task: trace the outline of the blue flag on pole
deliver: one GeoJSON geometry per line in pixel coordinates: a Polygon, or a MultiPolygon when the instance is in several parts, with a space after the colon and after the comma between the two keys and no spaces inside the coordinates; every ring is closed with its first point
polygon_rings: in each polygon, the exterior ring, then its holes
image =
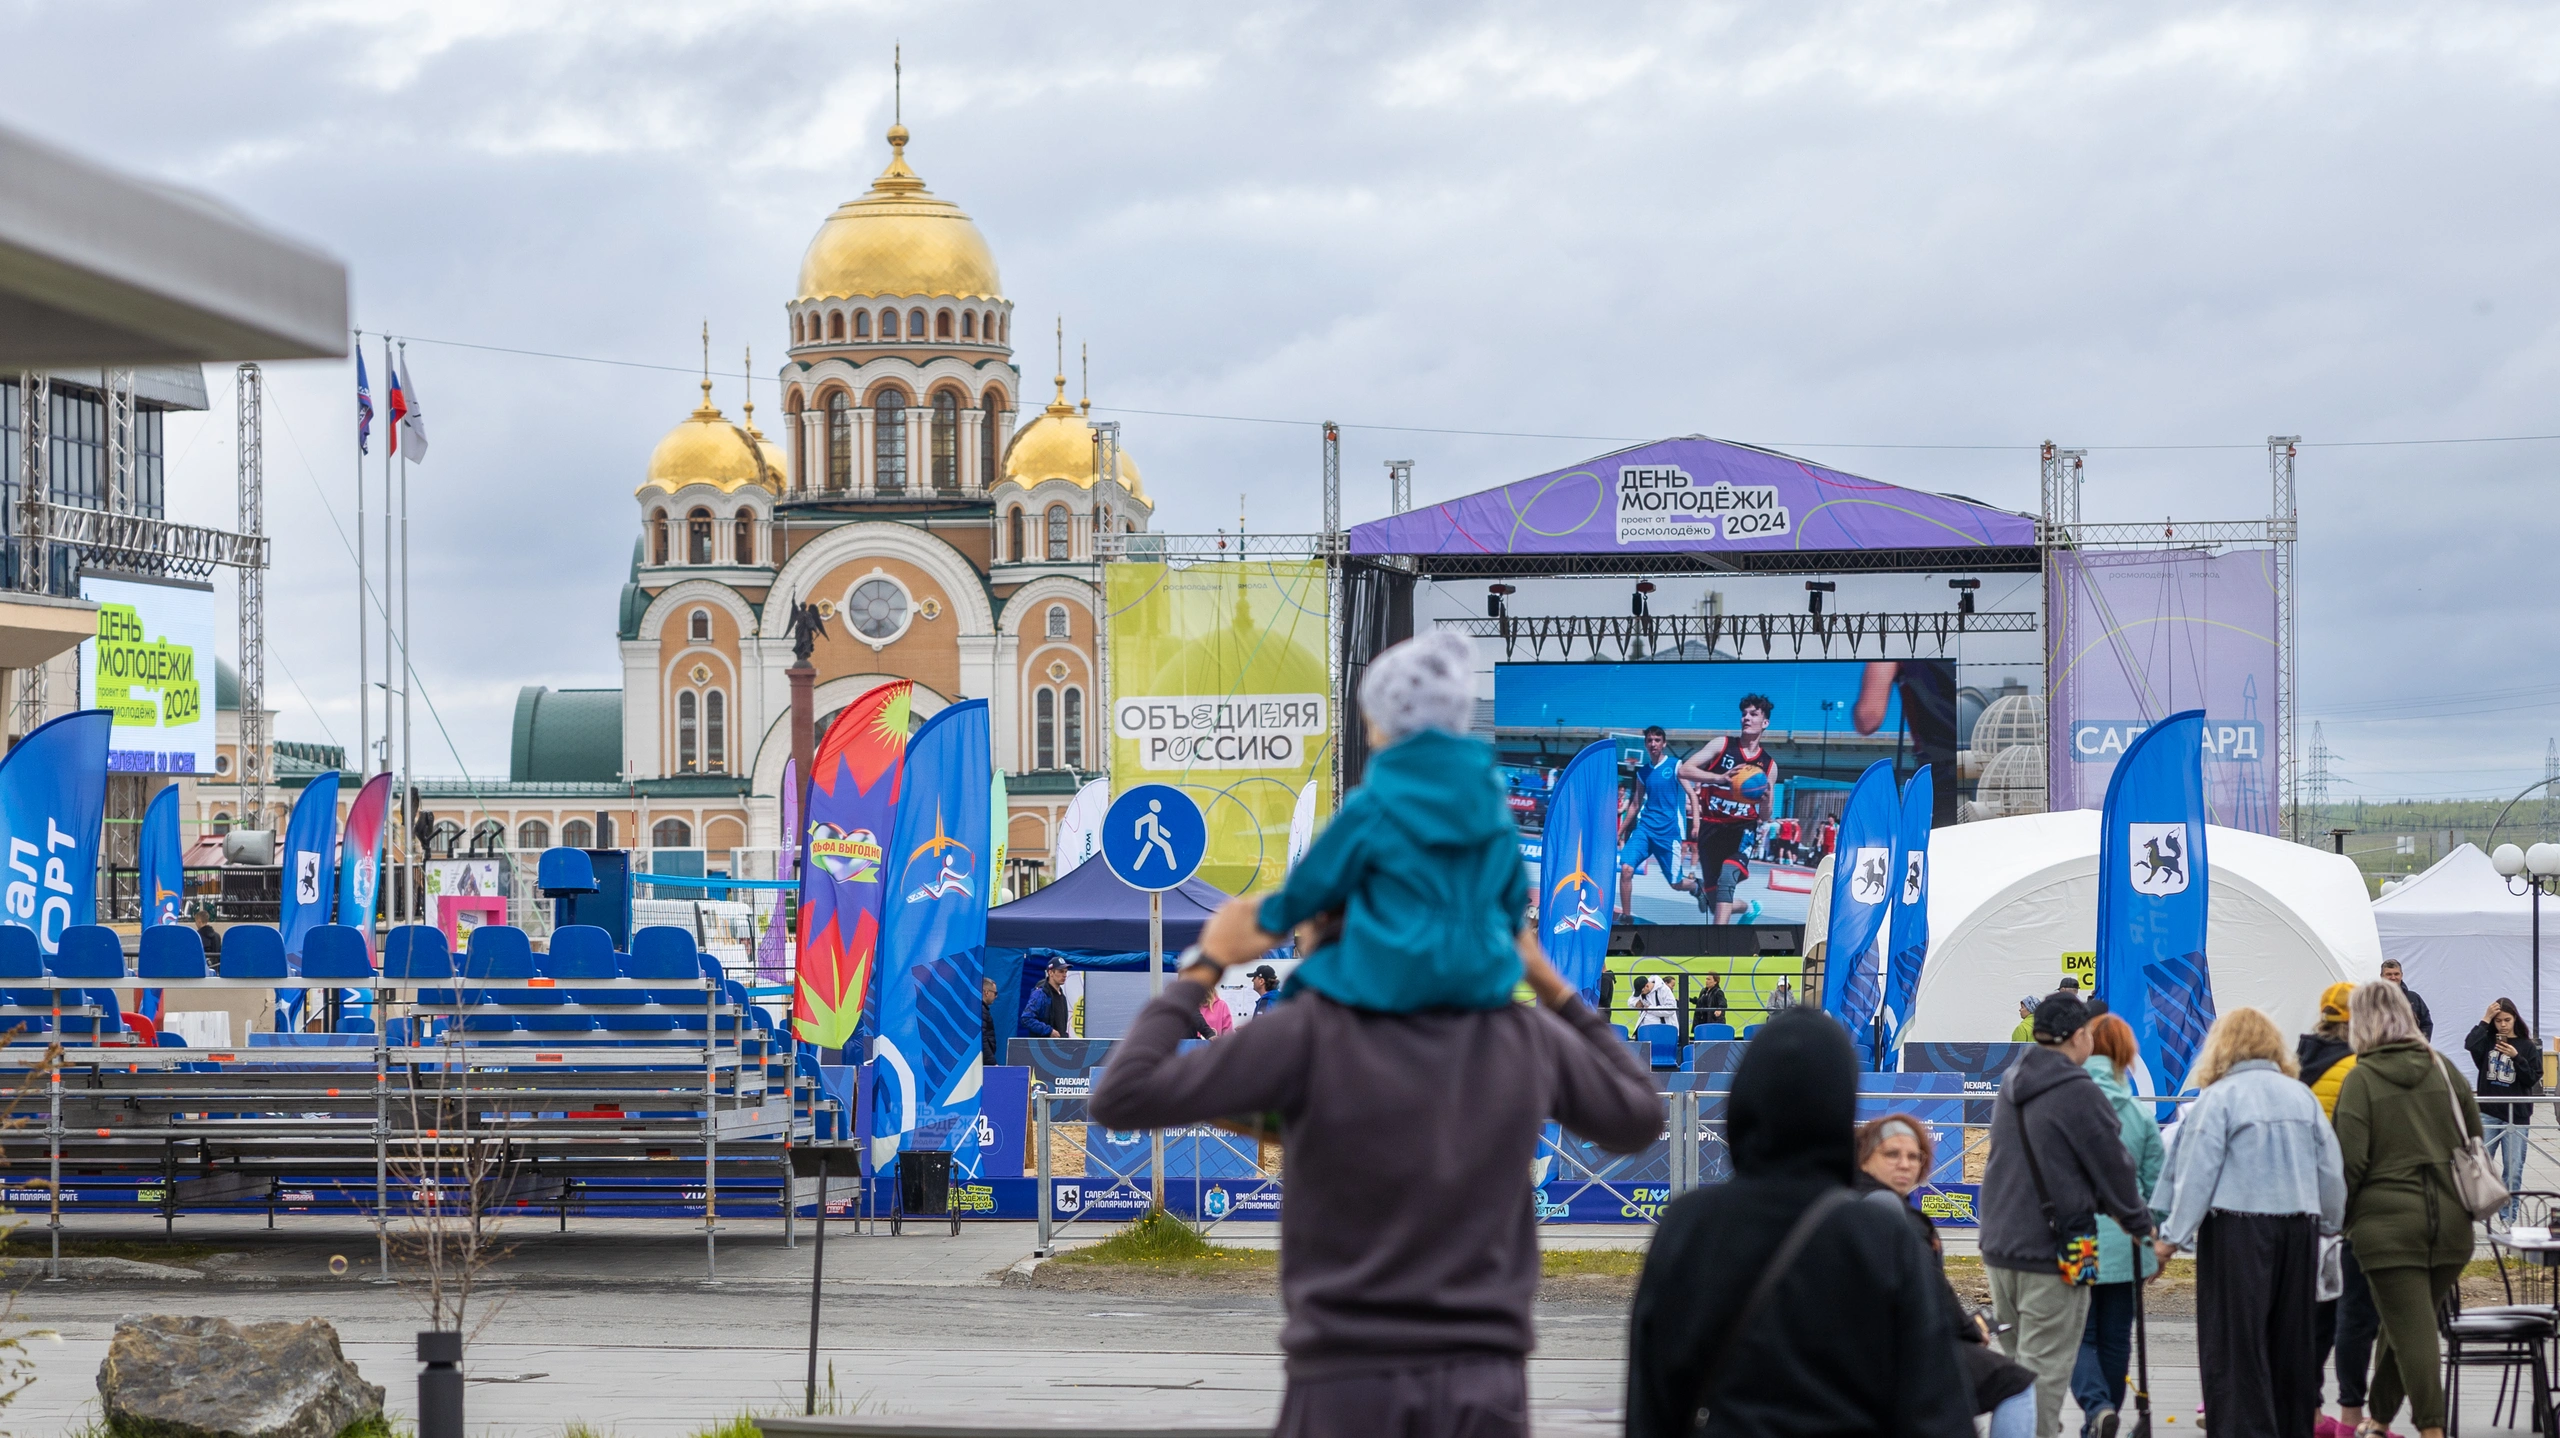
{"type": "Polygon", "coordinates": [[[991,870],[992,765],[986,701],[974,700],[945,707],[908,739],[889,845],[882,856],[882,923],[879,942],[879,1032],[873,1046],[872,1156],[876,1171],[905,1147],[950,1150],[955,1177],[977,1177],[980,1162],[981,998],[988,896],[998,877],[991,870]]]}
{"type": "Polygon", "coordinates": [[[1889,947],[1884,1000],[1888,1052],[1898,1048],[1901,1035],[1911,1022],[1929,939],[1927,864],[1934,796],[1933,768],[1924,764],[1904,787],[1895,838],[1894,874],[1897,880],[1888,923],[1889,947]]]}
{"type": "Polygon", "coordinates": [[[95,923],[95,884],[103,823],[111,710],[82,710],[42,724],[0,759],[0,841],[5,841],[7,870],[0,892],[0,921],[34,930],[43,954],[55,953],[64,928],[95,923]]]}
{"type": "Polygon", "coordinates": [[[1891,760],[1876,760],[1857,779],[1842,811],[1835,847],[1835,866],[1825,942],[1823,1008],[1846,1024],[1866,1066],[1873,1067],[1873,1025],[1883,1003],[1876,950],[1894,892],[1899,809],[1891,760]]]}
{"type": "MultiPolygon", "coordinates": [[[[179,829],[177,783],[164,786],[148,804],[139,832],[138,859],[142,927],[183,923],[184,892],[183,853],[179,829]]],[[[138,1012],[156,1022],[161,1014],[162,990],[156,988],[141,991],[138,1012]]]]}
{"type": "Polygon", "coordinates": [[[1551,790],[1541,839],[1538,895],[1539,931],[1544,951],[1561,976],[1579,990],[1585,1002],[1597,1008],[1614,907],[1614,884],[1619,846],[1619,793],[1616,743],[1603,739],[1587,746],[1565,765],[1551,790]]]}
{"type": "Polygon", "coordinates": [[[2202,760],[2204,712],[2192,709],[2169,717],[2128,744],[2109,783],[2102,815],[2095,976],[2097,994],[2132,1027],[2139,1052],[2132,1083],[2135,1093],[2178,1094],[2216,1014],[2206,950],[2210,882],[2202,760]]]}
{"type": "MultiPolygon", "coordinates": [[[[330,921],[335,887],[335,836],[339,773],[331,770],[310,780],[296,801],[287,823],[282,861],[279,925],[287,957],[298,960],[310,930],[330,921]]],[[[289,1032],[298,1030],[305,990],[279,990],[279,1030],[289,1032]]]]}

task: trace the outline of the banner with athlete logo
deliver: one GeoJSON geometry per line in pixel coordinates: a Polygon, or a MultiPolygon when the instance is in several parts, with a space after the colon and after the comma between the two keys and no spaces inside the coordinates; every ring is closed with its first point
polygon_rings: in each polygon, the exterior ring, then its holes
{"type": "Polygon", "coordinates": [[[980,992],[990,890],[997,882],[990,829],[993,776],[986,700],[972,700],[950,706],[930,718],[907,743],[889,842],[878,863],[880,899],[878,1029],[871,1059],[873,1076],[870,1132],[875,1169],[908,1147],[951,1151],[954,1177],[978,1178],[983,1130],[979,1120],[982,1069],[980,992]]]}
{"type": "Polygon", "coordinates": [[[900,789],[901,761],[908,750],[912,685],[898,680],[867,691],[837,715],[813,755],[797,915],[797,969],[793,1015],[794,1036],[824,1049],[841,1049],[852,1039],[864,1012],[882,919],[882,857],[900,789]]]}
{"type": "Polygon", "coordinates": [[[2108,785],[2102,817],[2096,945],[2096,994],[2134,1029],[2138,1058],[2129,1080],[2136,1093],[2178,1094],[2216,1014],[2207,955],[2210,879],[2206,840],[2207,796],[2202,732],[2208,723],[2204,710],[2188,710],[2146,730],[2126,749],[2108,785]]]}
{"type": "Polygon", "coordinates": [[[1605,739],[1586,746],[1562,769],[1549,798],[1539,856],[1538,930],[1544,952],[1563,978],[1580,990],[1586,1002],[1596,1007],[1611,929],[1619,846],[1619,787],[1616,743],[1605,739]]]}
{"type": "MultiPolygon", "coordinates": [[[[146,927],[184,922],[183,852],[178,818],[178,784],[165,785],[147,805],[138,836],[137,862],[141,897],[141,926],[146,927]]],[[[154,988],[139,992],[138,1011],[156,1022],[161,1014],[162,990],[154,988]]]]}
{"type": "Polygon", "coordinates": [[[1900,810],[1892,761],[1880,759],[1870,764],[1855,783],[1841,813],[1825,946],[1823,1008],[1846,1024],[1860,1052],[1862,1067],[1874,1067],[1874,1023],[1882,1004],[1882,978],[1878,971],[1878,942],[1901,879],[1896,862],[1900,810]]]}
{"type": "MultiPolygon", "coordinates": [[[[1110,772],[1120,786],[1156,781],[1184,789],[1199,804],[1210,836],[1198,877],[1230,894],[1276,887],[1286,875],[1293,818],[1310,787],[1318,816],[1332,813],[1333,716],[1329,706],[1327,576],[1322,561],[1256,560],[1175,567],[1157,563],[1113,563],[1106,570],[1110,772]]],[[[1032,758],[1054,751],[1063,767],[1088,767],[1085,703],[1072,660],[1063,654],[1040,669],[1055,676],[1053,720],[1044,720],[1034,697],[1032,758]]]]}
{"type": "MultiPolygon", "coordinates": [[[[1925,765],[1905,784],[1899,807],[1893,868],[1897,881],[1887,926],[1888,952],[1884,1001],[1886,1054],[1898,1048],[1900,1034],[1909,1027],[1928,946],[1928,851],[1934,800],[1933,768],[1925,765]]],[[[1885,1067],[1885,1053],[1876,1055],[1876,1067],[1885,1067]]]]}

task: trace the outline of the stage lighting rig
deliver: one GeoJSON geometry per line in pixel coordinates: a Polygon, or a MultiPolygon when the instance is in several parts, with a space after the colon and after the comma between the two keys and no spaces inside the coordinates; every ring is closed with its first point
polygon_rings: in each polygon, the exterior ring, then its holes
{"type": "Polygon", "coordinates": [[[1947,581],[1948,587],[1959,592],[1957,614],[1970,615],[1975,613],[1976,593],[1981,587],[1982,582],[1978,579],[1955,579],[1947,581]]]}
{"type": "Polygon", "coordinates": [[[1489,584],[1486,610],[1488,618],[1499,619],[1504,617],[1505,609],[1505,597],[1517,591],[1515,586],[1503,583],[1489,584]]]}
{"type": "Polygon", "coordinates": [[[1656,585],[1651,580],[1643,580],[1636,583],[1631,600],[1631,613],[1635,618],[1650,617],[1650,596],[1656,591],[1656,585]]]}
{"type": "Polygon", "coordinates": [[[1823,595],[1837,591],[1836,581],[1806,581],[1804,586],[1808,594],[1808,613],[1819,617],[1823,612],[1823,595]]]}

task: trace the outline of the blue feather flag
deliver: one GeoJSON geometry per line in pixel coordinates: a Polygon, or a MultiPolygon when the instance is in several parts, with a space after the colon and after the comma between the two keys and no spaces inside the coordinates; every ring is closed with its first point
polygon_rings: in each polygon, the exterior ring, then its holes
{"type": "Polygon", "coordinates": [[[986,701],[976,699],[944,708],[907,741],[889,847],[884,853],[878,997],[879,1029],[871,1054],[873,1103],[870,1130],[875,1171],[909,1147],[952,1151],[955,1177],[977,1177],[982,1139],[979,982],[983,969],[988,893],[998,878],[991,870],[992,765],[986,701]]]}
{"type": "Polygon", "coordinates": [[[2132,1083],[2136,1093],[2178,1094],[2216,1014],[2206,950],[2211,886],[2202,764],[2204,712],[2184,711],[2145,731],[2127,746],[2110,780],[2102,814],[2095,975],[2097,995],[2133,1028],[2138,1056],[2132,1083]]]}
{"type": "Polygon", "coordinates": [[[1874,1023],[1882,1007],[1883,992],[1876,952],[1896,886],[1895,862],[1899,808],[1892,762],[1880,759],[1869,765],[1853,786],[1840,817],[1825,944],[1823,1008],[1847,1026],[1865,1067],[1874,1065],[1874,1023]]]}
{"type": "Polygon", "coordinates": [[[1551,792],[1540,843],[1538,906],[1541,946],[1561,976],[1578,990],[1587,1004],[1597,1007],[1610,934],[1618,850],[1619,784],[1615,742],[1603,739],[1590,744],[1565,765],[1551,792]]]}

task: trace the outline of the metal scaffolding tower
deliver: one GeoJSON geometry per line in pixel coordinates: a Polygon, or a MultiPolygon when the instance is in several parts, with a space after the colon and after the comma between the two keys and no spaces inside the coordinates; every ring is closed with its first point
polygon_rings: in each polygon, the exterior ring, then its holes
{"type": "MultiPolygon", "coordinates": [[[[2300,436],[2270,436],[2267,442],[2273,494],[2267,533],[2273,552],[2276,617],[2276,745],[2284,819],[2295,842],[2306,842],[2306,831],[2298,809],[2301,801],[2296,641],[2297,636],[2296,561],[2297,517],[2295,463],[2300,436]]],[[[2326,799],[2323,794],[2317,801],[2325,807],[2326,799]]]]}
{"type": "MultiPolygon", "coordinates": [[[[17,517],[17,583],[20,590],[39,594],[45,590],[50,562],[46,523],[50,509],[50,377],[41,372],[23,372],[19,380],[20,412],[18,474],[20,479],[19,510],[17,517]]],[[[47,699],[46,666],[41,663],[18,671],[12,729],[21,738],[43,723],[47,699]]]]}
{"type": "Polygon", "coordinates": [[[1390,514],[1401,514],[1411,510],[1411,478],[1413,461],[1409,459],[1386,461],[1390,491],[1390,514]]]}
{"type": "Polygon", "coordinates": [[[242,798],[240,817],[243,828],[264,829],[269,745],[264,707],[264,546],[255,542],[263,538],[262,373],[258,365],[244,362],[236,371],[236,409],[238,512],[239,534],[255,543],[257,563],[243,564],[238,569],[239,683],[238,761],[242,798]]]}
{"type": "Polygon", "coordinates": [[[111,513],[129,513],[136,507],[135,480],[136,429],[135,396],[136,374],[130,367],[107,370],[102,376],[108,411],[109,487],[106,506],[111,513]]]}
{"type": "Polygon", "coordinates": [[[2547,739],[2544,772],[2545,785],[2542,797],[2542,809],[2539,826],[2541,839],[2545,841],[2560,840],[2560,740],[2547,739]]]}
{"type": "Polygon", "coordinates": [[[1331,745],[1331,774],[1334,805],[1341,803],[1344,778],[1343,747],[1338,736],[1339,726],[1345,722],[1344,626],[1343,539],[1341,518],[1339,425],[1329,419],[1322,424],[1322,496],[1323,522],[1321,540],[1327,585],[1327,612],[1328,726],[1338,731],[1331,745]]]}

